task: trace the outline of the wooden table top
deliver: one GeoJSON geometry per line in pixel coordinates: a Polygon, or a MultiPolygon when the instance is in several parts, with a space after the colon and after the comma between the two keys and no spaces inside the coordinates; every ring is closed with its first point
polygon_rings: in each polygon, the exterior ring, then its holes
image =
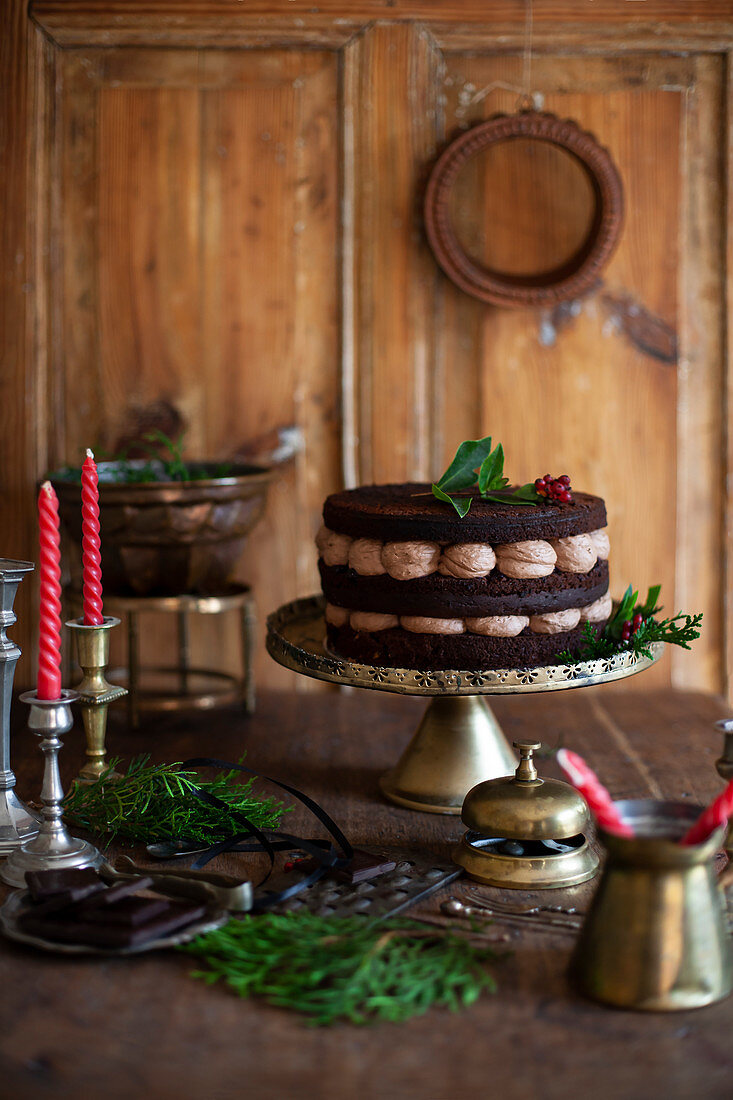
{"type": "MultiPolygon", "coordinates": [[[[733,1091],[733,999],[705,1009],[664,1015],[621,1012],[583,1001],[567,986],[566,966],[572,938],[524,928],[512,932],[511,953],[493,966],[499,990],[458,1015],[438,1008],[400,1025],[307,1029],[295,1015],[189,979],[191,959],[171,951],[123,959],[79,959],[44,954],[0,940],[0,1077],[6,1097],[96,1098],[279,1097],[415,1097],[448,1100],[469,1091],[504,1098],[568,1098],[729,1097],[733,1091]]],[[[126,733],[120,711],[111,723],[108,741],[112,753],[127,756],[149,750],[154,760],[172,761],[203,754],[235,760],[246,748],[251,766],[295,784],[322,802],[356,845],[399,844],[447,855],[461,832],[460,819],[413,812],[386,803],[378,794],[377,777],[395,762],[420,717],[425,702],[379,692],[321,693],[264,696],[252,718],[233,710],[146,720],[140,732],[126,733]]],[[[712,723],[729,712],[719,698],[691,693],[625,691],[611,687],[494,700],[492,705],[509,738],[540,737],[548,748],[564,744],[583,753],[617,797],[685,797],[706,803],[721,787],[713,765],[722,745],[712,723]]],[[[41,762],[35,739],[23,729],[24,706],[15,703],[12,758],[21,797],[34,798],[40,786],[41,762]]],[[[81,764],[81,739],[76,729],[62,754],[62,771],[67,782],[81,764]]],[[[221,870],[241,871],[246,855],[220,859],[221,870]]],[[[424,906],[437,914],[439,897],[424,906]]],[[[543,773],[558,773],[544,760],[543,773]]]]}

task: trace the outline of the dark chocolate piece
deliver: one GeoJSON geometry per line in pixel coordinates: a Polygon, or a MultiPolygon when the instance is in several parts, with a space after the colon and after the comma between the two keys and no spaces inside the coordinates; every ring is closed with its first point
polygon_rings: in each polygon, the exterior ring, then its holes
{"type": "Polygon", "coordinates": [[[79,906],[96,894],[102,893],[106,889],[101,882],[84,887],[79,887],[75,889],[62,891],[51,896],[49,900],[43,902],[33,903],[30,909],[34,915],[42,917],[56,915],[60,918],[66,919],[67,914],[75,914],[79,906]]]}
{"type": "Polygon", "coordinates": [[[76,907],[76,912],[80,915],[85,917],[94,910],[103,909],[115,906],[118,902],[153,886],[153,879],[146,876],[131,880],[117,883],[107,888],[102,892],[94,895],[76,907]]]}
{"type": "Polygon", "coordinates": [[[603,596],[608,590],[608,561],[600,561],[586,574],[565,573],[556,570],[547,577],[532,579],[518,579],[505,576],[495,569],[485,578],[458,579],[435,572],[427,576],[409,580],[397,580],[386,574],[377,576],[362,576],[345,566],[328,567],[320,560],[319,565],[323,592],[328,602],[350,610],[449,618],[473,618],[498,615],[539,614],[588,605],[603,596]]]}
{"type": "Polygon", "coordinates": [[[89,911],[83,914],[84,920],[95,923],[102,922],[129,927],[135,927],[148,923],[160,914],[166,912],[168,907],[168,900],[163,898],[149,898],[125,897],[114,904],[89,911]]]}
{"type": "Polygon", "coordinates": [[[361,882],[366,881],[393,870],[396,866],[396,861],[359,849],[354,849],[353,856],[349,866],[343,868],[339,867],[333,868],[331,872],[335,878],[352,885],[356,885],[361,882]]]}
{"type": "MultiPolygon", "coordinates": [[[[332,652],[363,663],[386,667],[430,670],[453,669],[474,670],[533,667],[550,663],[558,652],[565,649],[576,650],[585,643],[584,624],[579,624],[574,630],[551,635],[533,633],[527,628],[515,637],[505,638],[491,637],[472,634],[444,635],[412,633],[401,628],[372,632],[356,632],[349,626],[327,626],[327,641],[332,652]]],[[[596,634],[606,624],[592,624],[596,634]]]]}
{"type": "Polygon", "coordinates": [[[169,934],[202,918],[206,912],[206,906],[175,902],[168,902],[165,910],[152,919],[141,925],[133,927],[107,922],[99,922],[50,919],[35,916],[32,909],[18,917],[18,924],[25,931],[53,942],[80,944],[103,948],[129,948],[169,934]]]}
{"type": "Polygon", "coordinates": [[[605,503],[601,498],[580,492],[573,492],[574,502],[566,504],[543,502],[533,506],[494,503],[475,496],[468,513],[462,520],[450,505],[435,498],[428,483],[403,483],[390,485],[366,486],[333,494],[326,499],[323,512],[324,523],[332,530],[358,538],[371,538],[384,541],[424,540],[445,543],[488,542],[494,545],[533,539],[557,538],[591,531],[607,526],[605,503]]]}
{"type": "Polygon", "coordinates": [[[39,901],[45,901],[62,892],[77,891],[93,885],[98,886],[104,886],[99,874],[91,868],[72,868],[42,871],[26,871],[25,876],[27,885],[34,900],[39,901]]]}

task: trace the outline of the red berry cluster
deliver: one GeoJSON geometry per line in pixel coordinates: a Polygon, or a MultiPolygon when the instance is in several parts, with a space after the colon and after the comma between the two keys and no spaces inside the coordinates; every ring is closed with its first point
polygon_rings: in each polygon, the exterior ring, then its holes
{"type": "Polygon", "coordinates": [[[565,474],[554,480],[550,474],[546,474],[543,478],[537,478],[534,483],[535,490],[539,495],[558,502],[569,503],[573,500],[570,481],[570,477],[565,474]]]}
{"type": "Polygon", "coordinates": [[[634,616],[632,620],[627,620],[623,623],[621,635],[621,639],[625,642],[629,641],[633,634],[635,634],[643,622],[643,615],[638,611],[634,616]]]}

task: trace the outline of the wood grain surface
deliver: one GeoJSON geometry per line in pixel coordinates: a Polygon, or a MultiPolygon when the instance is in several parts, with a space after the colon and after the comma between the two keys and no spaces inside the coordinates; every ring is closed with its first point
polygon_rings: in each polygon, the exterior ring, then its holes
{"type": "MultiPolygon", "coordinates": [[[[31,12],[46,33],[62,46],[145,44],[151,36],[170,45],[325,45],[338,48],[372,21],[388,19],[423,23],[445,43],[463,48],[498,40],[503,49],[515,49],[526,34],[527,8],[523,0],[462,0],[459,6],[449,0],[327,0],[314,6],[309,0],[273,0],[232,6],[227,0],[154,0],[142,10],[135,0],[33,0],[31,12]]],[[[647,0],[637,8],[614,0],[598,0],[591,5],[584,0],[533,0],[534,46],[556,52],[579,46],[588,49],[664,50],[705,44],[713,48],[731,44],[733,21],[728,0],[647,0]]]]}
{"type": "MultiPolygon", "coordinates": [[[[195,0],[38,0],[27,19],[25,0],[5,4],[3,134],[8,194],[3,230],[5,332],[1,446],[3,553],[35,558],[34,483],[48,468],[77,458],[88,443],[109,450],[149,428],[186,426],[192,458],[250,454],[293,429],[301,447],[271,490],[267,514],[250,541],[239,574],[255,586],[261,619],[283,601],[318,589],[312,535],[324,495],[346,483],[438,475],[460,439],[490,432],[505,442],[508,472],[520,481],[565,467],[577,485],[607,498],[612,541],[612,592],[662,581],[666,610],[704,611],[705,631],[691,653],[668,656],[651,675],[656,681],[727,692],[733,660],[729,633],[730,479],[726,480],[729,377],[724,253],[729,215],[724,140],[731,121],[727,53],[733,41],[730,5],[722,0],[693,3],[535,0],[531,88],[540,106],[576,120],[609,148],[625,179],[627,220],[622,242],[594,295],[550,312],[495,310],[452,288],[428,252],[421,224],[422,190],[432,162],[451,135],[496,112],[515,110],[525,88],[522,56],[527,8],[523,0],[469,0],[458,7],[440,0],[235,3],[195,0]]],[[[561,163],[542,165],[525,149],[520,159],[468,177],[461,194],[461,230],[485,249],[488,240],[515,264],[541,263],[542,240],[561,254],[581,233],[589,212],[561,163]],[[564,229],[521,237],[540,176],[559,200],[564,229]]],[[[194,661],[237,669],[236,624],[214,619],[200,623],[192,639],[194,661]]],[[[33,679],[33,581],[21,588],[16,636],[24,651],[17,683],[33,679]]],[[[262,685],[311,687],[266,660],[260,631],[256,673],[262,685]]],[[[153,620],[144,633],[143,660],[173,646],[172,632],[153,620]]]]}
{"type": "MultiPolygon", "coordinates": [[[[508,1100],[555,1100],[592,1095],[602,1100],[721,1098],[730,1096],[732,1000],[701,1010],[664,1015],[616,1011],[581,1000],[568,985],[565,971],[572,939],[527,928],[511,931],[508,955],[492,965],[499,990],[459,1015],[438,1009],[404,1024],[359,1029],[345,1024],[315,1032],[291,1014],[189,979],[190,961],[170,951],[122,961],[57,958],[0,940],[0,971],[4,993],[0,1010],[0,1070],[6,1094],[31,1099],[105,1095],[110,1100],[237,1096],[343,1098],[422,1097],[444,1100],[486,1089],[508,1100]]],[[[146,749],[161,762],[205,753],[234,759],[246,748],[250,765],[295,784],[319,800],[358,845],[395,844],[447,857],[461,830],[459,819],[402,810],[379,799],[376,779],[394,762],[420,718],[423,702],[373,691],[304,697],[293,694],[268,694],[252,719],[232,710],[213,721],[207,716],[158,719],[134,735],[123,732],[120,708],[112,708],[109,748],[125,756],[146,749]]],[[[664,691],[634,693],[604,688],[495,700],[494,709],[509,739],[543,736],[545,750],[565,745],[582,752],[617,797],[674,797],[705,803],[721,788],[713,765],[722,743],[712,724],[728,710],[712,696],[664,691]]],[[[21,796],[32,797],[40,782],[40,752],[24,726],[24,707],[15,703],[13,758],[21,796]]],[[[79,730],[74,731],[61,755],[67,783],[82,761],[79,730]]],[[[541,902],[586,904],[593,883],[569,892],[543,892],[541,902]]],[[[220,858],[220,870],[248,874],[247,855],[220,858]]],[[[309,834],[312,826],[297,809],[288,824],[309,834]]],[[[420,907],[424,915],[438,914],[438,896],[420,907]]],[[[558,775],[553,762],[541,760],[543,775],[558,775]]],[[[512,900],[530,900],[532,895],[511,893],[512,900]]]]}

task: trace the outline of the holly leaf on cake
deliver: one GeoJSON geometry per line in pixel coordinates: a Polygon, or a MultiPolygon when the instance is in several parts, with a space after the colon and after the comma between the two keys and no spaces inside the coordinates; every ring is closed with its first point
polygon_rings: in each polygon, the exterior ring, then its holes
{"type": "Polygon", "coordinates": [[[438,484],[432,484],[433,495],[438,499],[451,504],[462,519],[469,511],[471,504],[472,496],[456,497],[452,497],[441,489],[438,484]]]}
{"type": "MultiPolygon", "coordinates": [[[[479,440],[464,441],[457,450],[453,460],[438,482],[432,485],[432,490],[435,497],[451,504],[462,519],[471,507],[471,495],[457,497],[451,494],[464,493],[476,486],[476,472],[483,467],[492,454],[492,440],[490,436],[479,440]]],[[[501,450],[501,443],[496,450],[501,450]]]]}
{"type": "Polygon", "coordinates": [[[512,492],[506,490],[510,480],[503,475],[504,454],[501,442],[492,450],[492,437],[486,437],[479,440],[464,441],[459,447],[452,462],[438,482],[432,485],[433,495],[438,499],[451,504],[461,518],[465,517],[471,506],[472,496],[477,486],[481,498],[498,503],[510,503],[532,506],[536,505],[541,499],[533,483],[529,483],[512,492]]]}
{"type": "Polygon", "coordinates": [[[487,455],[480,467],[478,479],[479,491],[483,497],[492,490],[498,490],[508,484],[508,479],[503,476],[504,455],[502,446],[500,442],[496,448],[487,455]]]}

